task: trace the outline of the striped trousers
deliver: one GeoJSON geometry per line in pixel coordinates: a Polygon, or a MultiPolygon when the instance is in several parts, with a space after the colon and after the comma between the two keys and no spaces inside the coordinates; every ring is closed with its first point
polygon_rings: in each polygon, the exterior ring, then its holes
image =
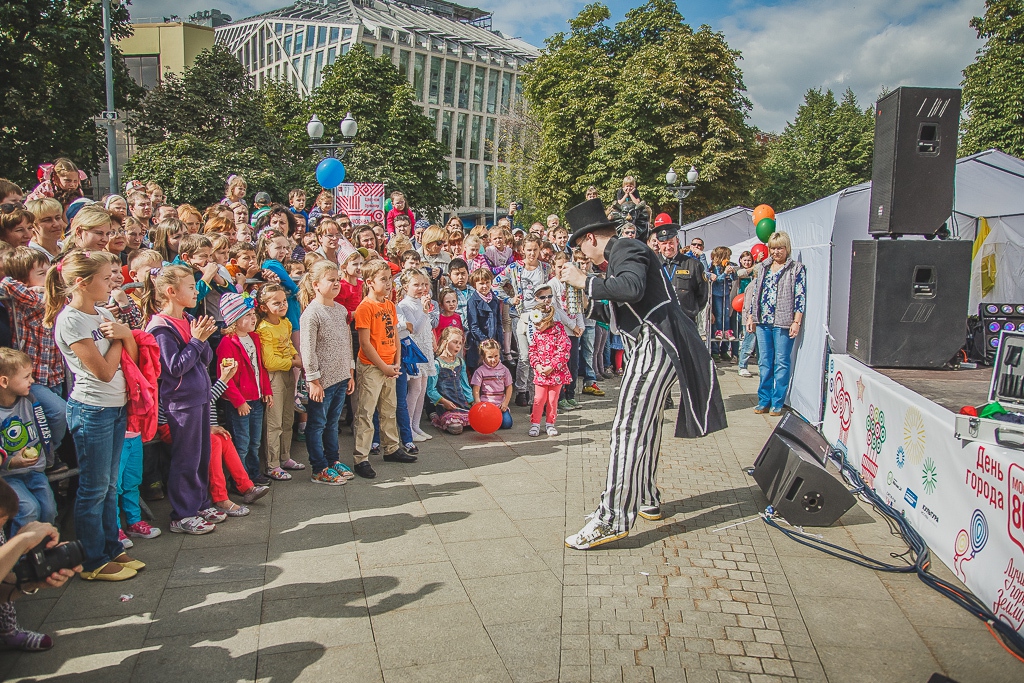
{"type": "Polygon", "coordinates": [[[606,485],[597,513],[598,519],[616,532],[628,531],[633,525],[640,505],[660,505],[660,493],[656,484],[656,474],[660,450],[663,408],[671,387],[678,379],[674,365],[656,333],[649,326],[643,325],[635,342],[623,334],[623,340],[626,347],[626,360],[610,437],[610,459],[606,485]]]}

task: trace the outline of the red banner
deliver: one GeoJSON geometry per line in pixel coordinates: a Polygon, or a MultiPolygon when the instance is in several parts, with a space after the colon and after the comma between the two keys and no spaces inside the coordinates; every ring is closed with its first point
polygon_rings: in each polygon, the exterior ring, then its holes
{"type": "Polygon", "coordinates": [[[343,211],[351,218],[353,225],[365,224],[374,221],[383,224],[385,220],[384,206],[385,190],[384,184],[378,183],[343,183],[335,189],[335,200],[336,210],[343,211]]]}

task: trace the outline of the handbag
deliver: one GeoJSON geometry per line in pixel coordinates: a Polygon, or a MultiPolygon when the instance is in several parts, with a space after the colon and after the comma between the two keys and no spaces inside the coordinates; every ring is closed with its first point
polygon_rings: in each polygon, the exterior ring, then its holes
{"type": "Polygon", "coordinates": [[[406,337],[401,340],[401,363],[403,371],[410,376],[419,376],[419,371],[418,364],[429,362],[427,358],[412,339],[411,337],[406,337]]]}

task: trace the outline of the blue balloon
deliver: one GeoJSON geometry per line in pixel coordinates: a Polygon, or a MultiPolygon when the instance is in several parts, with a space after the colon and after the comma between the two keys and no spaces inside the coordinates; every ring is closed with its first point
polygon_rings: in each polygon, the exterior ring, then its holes
{"type": "Polygon", "coordinates": [[[341,161],[332,157],[328,157],[320,162],[316,169],[316,176],[319,183],[324,189],[334,189],[344,181],[346,174],[345,167],[341,161]]]}

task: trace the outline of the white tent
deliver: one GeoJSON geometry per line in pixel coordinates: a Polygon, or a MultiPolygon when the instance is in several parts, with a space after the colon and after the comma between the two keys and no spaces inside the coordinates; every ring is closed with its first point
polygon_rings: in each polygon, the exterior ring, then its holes
{"type": "Polygon", "coordinates": [[[736,244],[756,237],[752,220],[752,210],[742,206],[737,206],[722,211],[699,220],[682,226],[680,241],[684,249],[694,237],[699,237],[703,239],[708,253],[716,246],[727,246],[736,244]]]}
{"type": "MultiPolygon", "coordinates": [[[[820,421],[822,416],[827,349],[845,354],[850,303],[850,272],[853,240],[869,239],[868,226],[870,183],[864,183],[841,191],[828,197],[777,215],[777,229],[790,234],[794,248],[794,257],[806,266],[808,284],[806,313],[802,332],[796,346],[788,405],[813,422],[820,421]]],[[[974,240],[979,226],[988,226],[988,235],[981,244],[973,264],[971,310],[976,311],[979,301],[1024,303],[1024,162],[994,149],[957,160],[953,219],[950,225],[955,238],[974,240]],[[981,261],[987,254],[995,261],[994,287],[982,298],[981,293],[981,261]]],[[[719,243],[745,246],[749,244],[749,234],[732,242],[724,241],[719,243]]],[[[752,220],[748,217],[748,226],[753,229],[752,220]]]]}

